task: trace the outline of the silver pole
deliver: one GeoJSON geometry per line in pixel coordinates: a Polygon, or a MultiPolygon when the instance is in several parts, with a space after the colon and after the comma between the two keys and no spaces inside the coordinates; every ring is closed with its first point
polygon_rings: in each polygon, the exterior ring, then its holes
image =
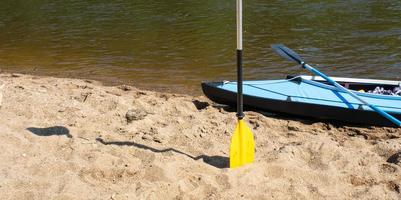
{"type": "Polygon", "coordinates": [[[244,118],[243,107],[243,84],[242,55],[242,48],[243,50],[242,43],[242,0],[237,0],[237,116],[240,121],[244,118]]]}
{"type": "Polygon", "coordinates": [[[237,50],[241,50],[243,49],[242,44],[242,0],[237,0],[237,50]]]}

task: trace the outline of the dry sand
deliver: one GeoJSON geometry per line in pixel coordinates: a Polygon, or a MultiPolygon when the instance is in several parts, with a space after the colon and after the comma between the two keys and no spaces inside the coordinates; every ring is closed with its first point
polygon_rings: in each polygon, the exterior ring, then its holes
{"type": "Polygon", "coordinates": [[[0,111],[0,199],[401,199],[401,129],[389,128],[344,126],[298,119],[291,119],[255,112],[246,112],[246,120],[253,130],[256,143],[256,160],[253,164],[233,170],[227,169],[229,140],[236,123],[235,112],[223,107],[215,105],[203,96],[197,97],[140,90],[129,86],[107,87],[97,82],[91,81],[22,75],[0,74],[0,79],[5,85],[2,91],[3,99],[0,111]]]}

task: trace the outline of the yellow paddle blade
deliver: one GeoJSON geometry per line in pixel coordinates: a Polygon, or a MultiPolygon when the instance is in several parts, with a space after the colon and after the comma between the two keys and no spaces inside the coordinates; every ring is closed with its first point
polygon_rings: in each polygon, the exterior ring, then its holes
{"type": "Polygon", "coordinates": [[[246,164],[252,163],[254,160],[254,146],[255,146],[254,142],[254,138],[250,128],[249,128],[243,120],[239,120],[236,127],[233,135],[231,139],[230,150],[230,168],[233,168],[242,166],[246,164]]]}

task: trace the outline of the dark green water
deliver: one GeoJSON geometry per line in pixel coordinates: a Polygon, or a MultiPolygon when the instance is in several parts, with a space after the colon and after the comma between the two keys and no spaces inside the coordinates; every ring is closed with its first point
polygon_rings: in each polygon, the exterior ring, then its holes
{"type": "MultiPolygon", "coordinates": [[[[18,72],[65,77],[97,79],[111,84],[124,83],[159,89],[168,88],[174,91],[200,93],[199,83],[203,80],[235,79],[235,50],[236,46],[235,29],[235,0],[180,0],[158,1],[154,0],[86,1],[2,0],[0,4],[0,69],[9,72],[18,72]]],[[[400,79],[401,63],[401,1],[389,1],[358,0],[350,1],[288,1],[244,0],[244,45],[245,79],[273,79],[282,78],[289,74],[306,73],[293,64],[285,61],[274,54],[269,47],[273,43],[283,43],[297,51],[310,63],[332,76],[363,77],[389,79],[400,79]]]]}

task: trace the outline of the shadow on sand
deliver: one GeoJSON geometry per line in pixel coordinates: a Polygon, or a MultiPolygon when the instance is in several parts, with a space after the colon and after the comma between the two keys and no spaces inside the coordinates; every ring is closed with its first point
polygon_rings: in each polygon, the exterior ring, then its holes
{"type": "MultiPolygon", "coordinates": [[[[266,117],[272,118],[280,120],[286,120],[299,122],[306,125],[311,125],[315,123],[319,123],[320,122],[329,125],[329,124],[336,128],[342,127],[346,127],[365,128],[370,128],[375,127],[372,125],[362,124],[347,122],[332,120],[317,119],[315,118],[303,116],[299,116],[282,113],[278,114],[279,113],[273,113],[256,109],[244,107],[244,111],[250,111],[258,113],[263,115],[266,117]]],[[[236,112],[236,107],[232,105],[229,105],[217,104],[216,103],[212,105],[213,107],[218,109],[222,109],[227,112],[236,112]]]]}
{"type": "Polygon", "coordinates": [[[169,152],[169,151],[181,154],[186,156],[194,160],[198,160],[201,159],[206,163],[217,168],[228,168],[229,166],[229,159],[228,157],[218,156],[211,156],[203,155],[197,156],[195,157],[184,152],[174,149],[175,148],[158,149],[141,144],[133,142],[123,141],[111,141],[109,142],[105,141],[101,138],[96,138],[97,141],[105,145],[129,146],[133,146],[137,148],[148,150],[157,153],[169,152]]]}
{"type": "Polygon", "coordinates": [[[29,127],[26,129],[36,135],[41,136],[49,136],[58,135],[56,136],[66,135],[66,137],[71,138],[72,138],[72,135],[70,133],[68,129],[62,126],[52,126],[54,127],[40,128],[33,127],[29,127]]]}

